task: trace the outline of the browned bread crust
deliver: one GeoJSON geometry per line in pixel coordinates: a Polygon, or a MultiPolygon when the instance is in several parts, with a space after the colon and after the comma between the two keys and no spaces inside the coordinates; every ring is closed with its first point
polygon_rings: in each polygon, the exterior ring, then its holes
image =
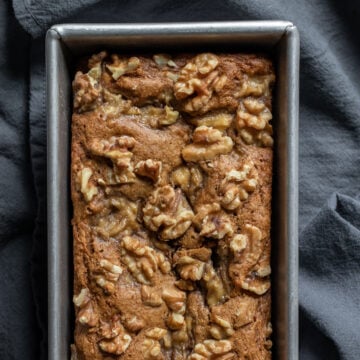
{"type": "Polygon", "coordinates": [[[72,122],[72,145],[71,184],[73,205],[74,265],[75,343],[72,347],[73,359],[83,360],[112,359],[183,359],[194,360],[217,359],[271,359],[270,286],[270,233],[272,162],[271,92],[275,77],[271,60],[265,56],[244,54],[221,54],[132,56],[108,55],[103,52],[89,58],[87,69],[77,72],[73,83],[74,107],[72,122]]]}

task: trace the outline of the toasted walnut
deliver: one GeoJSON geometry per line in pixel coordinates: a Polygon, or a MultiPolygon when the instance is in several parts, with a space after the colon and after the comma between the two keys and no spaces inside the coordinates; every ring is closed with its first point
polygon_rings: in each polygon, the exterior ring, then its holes
{"type": "Polygon", "coordinates": [[[107,353],[118,355],[124,353],[129,346],[132,340],[131,336],[129,335],[121,324],[119,316],[115,315],[109,322],[101,321],[100,332],[102,339],[98,344],[101,350],[107,353]]]}
{"type": "Polygon", "coordinates": [[[140,64],[140,60],[136,57],[132,57],[128,59],[122,59],[117,56],[118,55],[113,55],[112,58],[113,61],[112,64],[107,64],[106,66],[108,70],[112,73],[112,76],[114,80],[118,80],[122,75],[132,72],[138,68],[140,64]]]}
{"type": "Polygon", "coordinates": [[[242,234],[237,234],[231,239],[230,244],[230,248],[234,254],[236,254],[240,252],[246,248],[247,244],[247,236],[242,234]]]}
{"type": "Polygon", "coordinates": [[[96,186],[94,186],[94,184],[90,182],[90,179],[93,174],[92,170],[89,167],[85,167],[77,173],[77,181],[79,185],[81,193],[83,194],[84,198],[87,202],[90,202],[93,198],[94,196],[98,194],[98,190],[96,186]]]}
{"type": "Polygon", "coordinates": [[[174,110],[172,107],[166,105],[164,109],[165,109],[165,117],[161,117],[159,120],[159,125],[169,125],[174,124],[177,120],[179,116],[179,112],[174,110]]]}
{"type": "Polygon", "coordinates": [[[221,200],[221,204],[225,209],[230,210],[236,210],[241,204],[241,202],[247,200],[250,193],[254,192],[257,186],[257,181],[258,175],[253,163],[254,162],[249,161],[243,165],[241,170],[236,170],[234,169],[227,173],[224,179],[221,184],[220,191],[222,196],[221,200]]]}
{"type": "Polygon", "coordinates": [[[152,339],[147,338],[143,341],[141,350],[145,360],[164,360],[165,358],[161,351],[161,346],[160,342],[152,339]]]}
{"type": "Polygon", "coordinates": [[[192,353],[188,358],[188,360],[226,360],[234,358],[235,354],[231,352],[232,348],[232,343],[228,340],[205,340],[204,342],[196,344],[192,353]]]}
{"type": "Polygon", "coordinates": [[[98,322],[98,316],[95,312],[93,308],[91,300],[89,291],[87,288],[83,288],[78,295],[73,297],[73,301],[76,307],[80,309],[77,315],[77,321],[83,325],[88,325],[86,326],[92,327],[96,326],[98,322]]]}
{"type": "Polygon", "coordinates": [[[135,167],[134,172],[138,175],[143,176],[149,178],[153,181],[156,182],[160,179],[160,175],[162,167],[162,165],[161,161],[157,161],[150,159],[146,159],[148,160],[138,162],[135,167]]]}
{"type": "Polygon", "coordinates": [[[203,223],[200,234],[202,236],[218,239],[222,239],[226,236],[231,236],[234,232],[232,224],[225,214],[215,214],[206,216],[203,220],[203,223]]]}
{"type": "Polygon", "coordinates": [[[219,63],[218,58],[213,54],[205,53],[197,56],[190,62],[185,65],[181,70],[178,78],[174,86],[176,100],[182,100],[190,97],[185,104],[185,111],[192,112],[200,110],[202,106],[206,105],[211,98],[214,91],[217,92],[223,88],[227,80],[226,75],[219,75],[219,72],[215,70],[219,63]]]}
{"type": "Polygon", "coordinates": [[[80,307],[81,307],[87,304],[90,300],[90,296],[89,289],[87,288],[82,288],[79,294],[73,296],[73,302],[75,306],[80,307]]]}
{"type": "Polygon", "coordinates": [[[231,138],[225,135],[220,131],[211,127],[205,126],[201,126],[196,128],[193,134],[193,143],[185,146],[182,151],[182,155],[185,161],[189,161],[196,162],[204,160],[210,160],[214,159],[217,155],[226,154],[230,153],[233,147],[233,142],[231,138]]]}
{"type": "Polygon", "coordinates": [[[162,353],[162,349],[161,345],[160,340],[164,339],[164,346],[166,341],[168,344],[168,330],[161,328],[155,327],[147,330],[145,333],[146,337],[142,344],[142,353],[144,354],[144,358],[147,359],[161,360],[166,359],[162,353]]]}
{"type": "Polygon", "coordinates": [[[149,306],[156,307],[160,306],[163,302],[161,296],[153,287],[145,285],[142,285],[141,290],[141,297],[142,301],[144,304],[149,306]]]}
{"type": "Polygon", "coordinates": [[[229,128],[230,127],[233,120],[234,116],[233,114],[223,113],[218,113],[214,114],[208,114],[201,116],[194,117],[190,119],[191,124],[192,124],[198,127],[203,126],[211,127],[218,130],[223,131],[229,128]]]}
{"type": "Polygon", "coordinates": [[[144,328],[145,327],[145,323],[143,319],[142,319],[137,316],[132,316],[131,318],[126,320],[125,325],[127,329],[131,332],[138,332],[144,328]]]}
{"type": "Polygon", "coordinates": [[[207,248],[200,248],[198,249],[180,250],[175,253],[174,259],[174,263],[178,272],[180,276],[183,280],[189,280],[196,281],[200,280],[203,276],[205,268],[205,264],[210,260],[211,254],[211,250],[207,248]]]}
{"type": "Polygon", "coordinates": [[[139,224],[137,220],[138,208],[138,204],[134,202],[130,201],[123,197],[119,198],[110,198],[110,205],[116,209],[112,209],[112,213],[110,215],[100,218],[96,227],[96,230],[102,237],[107,238],[114,237],[121,233],[122,235],[126,235],[130,234],[134,232],[139,229],[139,224]]]}
{"type": "Polygon", "coordinates": [[[100,262],[100,274],[94,276],[97,285],[98,285],[104,289],[108,294],[113,293],[115,289],[115,285],[119,278],[120,274],[122,274],[123,270],[119,265],[114,264],[111,262],[105,259],[101,259],[100,262]]]}
{"type": "Polygon", "coordinates": [[[114,136],[107,140],[103,139],[102,140],[96,139],[92,140],[89,144],[89,148],[92,153],[96,155],[101,156],[108,158],[113,162],[113,166],[115,177],[116,183],[122,184],[123,183],[130,183],[135,181],[135,175],[133,172],[133,167],[131,161],[133,154],[128,150],[133,148],[136,142],[134,138],[129,136],[124,136],[116,137],[114,136]]]}
{"type": "Polygon", "coordinates": [[[120,114],[133,115],[137,115],[141,114],[140,109],[132,105],[131,100],[127,100],[120,94],[115,94],[103,88],[102,97],[103,102],[101,105],[101,110],[103,115],[107,119],[117,118],[120,114]]]}
{"type": "Polygon", "coordinates": [[[149,197],[148,201],[143,209],[143,219],[146,226],[153,231],[157,231],[160,238],[165,241],[177,238],[185,233],[190,226],[194,214],[185,197],[180,189],[175,190],[169,185],[157,188],[149,197]]]}
{"type": "Polygon", "coordinates": [[[270,122],[272,115],[270,111],[260,99],[252,98],[245,98],[240,104],[237,110],[236,121],[236,126],[243,141],[248,144],[253,144],[259,146],[271,147],[273,145],[272,132],[272,126],[270,122]]]}
{"type": "Polygon", "coordinates": [[[214,204],[209,204],[203,205],[198,209],[196,214],[194,218],[193,217],[193,222],[199,231],[201,228],[203,223],[203,219],[210,214],[213,214],[219,212],[221,209],[220,205],[217,203],[212,203],[214,204]]]}
{"type": "Polygon", "coordinates": [[[167,330],[162,328],[156,327],[149,329],[145,332],[145,335],[149,338],[156,339],[154,340],[159,340],[163,338],[167,333],[167,330]]]}
{"type": "Polygon", "coordinates": [[[98,317],[97,312],[96,314],[92,305],[92,302],[88,302],[87,304],[82,307],[77,315],[77,321],[83,325],[88,325],[86,326],[92,327],[96,326],[98,322],[98,317]]]}
{"type": "Polygon", "coordinates": [[[182,328],[185,322],[184,316],[181,314],[175,312],[171,312],[168,317],[167,322],[168,327],[172,330],[178,330],[182,328]]]}
{"type": "Polygon", "coordinates": [[[215,339],[219,340],[230,337],[230,336],[234,334],[234,330],[232,325],[229,321],[214,313],[212,313],[211,319],[213,324],[211,325],[210,329],[210,333],[215,339]]]}
{"type": "Polygon", "coordinates": [[[168,287],[163,290],[162,294],[162,298],[165,302],[169,309],[180,314],[184,314],[185,310],[186,293],[180,290],[175,287],[168,287]]]}
{"type": "Polygon", "coordinates": [[[102,340],[99,342],[99,346],[102,351],[108,353],[116,355],[120,355],[126,351],[130,344],[132,340],[132,339],[130,335],[125,333],[126,334],[121,334],[117,336],[112,339],[106,340],[102,340]]]}
{"type": "Polygon", "coordinates": [[[215,203],[211,205],[204,205],[200,207],[196,215],[193,220],[195,225],[200,230],[200,235],[203,236],[217,239],[221,239],[227,236],[232,236],[234,232],[233,226],[227,215],[220,213],[220,206],[215,203]]]}
{"type": "Polygon", "coordinates": [[[192,204],[193,203],[197,194],[197,191],[203,187],[203,177],[201,172],[199,168],[195,166],[181,166],[173,171],[171,175],[171,183],[175,186],[179,186],[182,190],[189,198],[192,204]]]}
{"type": "Polygon", "coordinates": [[[188,343],[189,339],[188,333],[187,330],[186,323],[184,323],[181,329],[177,330],[172,332],[172,341],[174,345],[180,345],[186,343],[188,343]]]}
{"type": "Polygon", "coordinates": [[[84,74],[81,72],[77,72],[74,80],[72,86],[73,86],[74,98],[73,105],[75,110],[80,113],[93,110],[98,104],[99,106],[101,88],[96,80],[89,74],[84,74]]]}
{"type": "Polygon", "coordinates": [[[158,269],[164,274],[169,272],[172,267],[162,252],[158,252],[152,248],[143,244],[140,240],[130,236],[125,236],[121,242],[121,250],[122,260],[127,266],[130,272],[138,282],[149,285],[158,269]]]}
{"type": "Polygon", "coordinates": [[[189,256],[185,256],[181,258],[176,263],[179,274],[182,279],[187,280],[197,281],[201,279],[204,273],[205,267],[205,263],[199,260],[193,258],[189,256]]]}
{"type": "Polygon", "coordinates": [[[235,285],[259,295],[261,295],[268,291],[270,287],[270,281],[268,280],[271,270],[269,265],[265,263],[263,264],[259,264],[259,260],[262,254],[264,247],[264,238],[260,229],[255,226],[246,223],[242,231],[242,234],[238,234],[236,237],[239,244],[238,248],[242,250],[235,250],[231,244],[234,239],[230,242],[230,248],[232,249],[234,258],[234,264],[230,265],[229,271],[235,285]]]}
{"type": "Polygon", "coordinates": [[[166,66],[175,67],[175,68],[177,67],[176,63],[172,60],[170,55],[166,54],[155,54],[153,57],[154,60],[157,65],[161,68],[165,67],[166,66]]]}
{"type": "Polygon", "coordinates": [[[208,264],[207,263],[203,277],[203,279],[207,292],[206,298],[208,306],[212,306],[217,304],[225,299],[226,293],[222,280],[216,272],[212,265],[208,264]]]}
{"type": "Polygon", "coordinates": [[[272,84],[275,80],[275,76],[272,74],[268,75],[260,76],[250,76],[244,75],[239,91],[234,95],[237,97],[257,96],[255,97],[263,96],[270,96],[270,88],[272,84]]]}

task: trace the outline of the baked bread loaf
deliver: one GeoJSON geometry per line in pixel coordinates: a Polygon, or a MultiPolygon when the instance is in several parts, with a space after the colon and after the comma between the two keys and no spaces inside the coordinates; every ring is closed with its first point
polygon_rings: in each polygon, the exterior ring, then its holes
{"type": "Polygon", "coordinates": [[[72,121],[72,148],[71,181],[73,205],[75,330],[72,357],[79,360],[116,359],[132,360],[151,359],[194,360],[217,359],[271,359],[270,235],[272,160],[271,92],[275,77],[272,62],[265,56],[250,54],[220,54],[132,56],[112,55],[102,52],[91,57],[76,74],[73,82],[74,106],[72,121]]]}

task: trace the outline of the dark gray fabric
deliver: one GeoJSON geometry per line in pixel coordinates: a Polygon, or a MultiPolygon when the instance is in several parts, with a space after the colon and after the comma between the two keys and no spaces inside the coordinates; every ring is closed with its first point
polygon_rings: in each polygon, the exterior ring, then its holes
{"type": "Polygon", "coordinates": [[[33,190],[33,183],[29,145],[29,126],[27,114],[28,96],[28,77],[29,71],[27,53],[30,47],[30,38],[19,25],[12,14],[11,3],[0,0],[0,324],[0,359],[21,359],[28,354],[28,358],[35,359],[39,358],[39,348],[38,344],[40,334],[35,315],[35,307],[31,288],[30,263],[30,256],[32,249],[32,232],[36,210],[36,201],[33,190]]]}
{"type": "MultiPolygon", "coordinates": [[[[18,269],[29,259],[30,242],[29,238],[35,213],[35,202],[29,168],[30,154],[38,208],[32,255],[33,289],[39,313],[39,320],[44,330],[46,325],[46,288],[44,284],[46,276],[45,197],[45,152],[46,132],[44,107],[45,89],[43,41],[46,29],[53,24],[63,22],[124,22],[282,19],[293,21],[299,28],[301,40],[300,155],[300,252],[301,358],[306,360],[319,359],[358,359],[360,355],[360,325],[355,321],[360,318],[359,302],[360,292],[358,276],[359,271],[359,199],[355,197],[360,177],[360,125],[358,112],[360,108],[360,74],[358,70],[360,55],[358,36],[360,32],[360,3],[350,0],[337,1],[251,0],[214,1],[127,0],[123,1],[107,0],[12,0],[15,15],[25,31],[32,36],[30,56],[27,55],[29,40],[14,23],[7,5],[0,8],[11,19],[12,27],[2,19],[1,25],[5,32],[0,45],[8,50],[10,34],[17,39],[13,47],[24,50],[15,65],[6,54],[7,67],[0,69],[0,76],[6,76],[1,87],[9,85],[9,89],[17,88],[16,96],[8,97],[9,90],[0,96],[0,117],[7,121],[1,123],[0,162],[2,173],[11,175],[2,178],[1,197],[1,238],[8,241],[21,257],[9,257],[6,251],[10,244],[1,248],[0,265],[2,270],[6,260],[18,269]],[[30,93],[29,118],[26,123],[26,72],[30,66],[30,93]],[[15,245],[20,227],[12,226],[13,222],[27,224],[22,232],[24,246],[15,245]],[[9,144],[13,150],[9,153],[6,140],[9,144]]],[[[15,297],[1,301],[0,314],[0,359],[20,359],[10,351],[20,339],[3,327],[3,314],[11,313],[16,303],[15,297]]],[[[22,345],[31,360],[40,336],[28,308],[25,312],[27,328],[33,326],[34,332],[22,345]]],[[[16,279],[12,287],[3,274],[0,279],[10,294],[16,286],[24,289],[23,302],[32,303],[29,286],[16,279]]],[[[24,322],[20,315],[12,318],[13,330],[24,322]]]]}

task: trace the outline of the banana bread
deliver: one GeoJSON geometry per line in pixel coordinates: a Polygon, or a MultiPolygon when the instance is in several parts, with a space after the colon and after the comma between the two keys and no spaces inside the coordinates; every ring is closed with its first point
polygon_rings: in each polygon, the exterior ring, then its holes
{"type": "Polygon", "coordinates": [[[72,146],[71,181],[73,208],[75,328],[72,358],[80,360],[115,359],[184,359],[193,360],[216,359],[271,359],[270,231],[273,142],[271,120],[272,89],[275,77],[271,59],[265,55],[247,54],[149,55],[123,56],[101,52],[81,63],[73,81],[74,103],[72,122],[72,146]]]}

